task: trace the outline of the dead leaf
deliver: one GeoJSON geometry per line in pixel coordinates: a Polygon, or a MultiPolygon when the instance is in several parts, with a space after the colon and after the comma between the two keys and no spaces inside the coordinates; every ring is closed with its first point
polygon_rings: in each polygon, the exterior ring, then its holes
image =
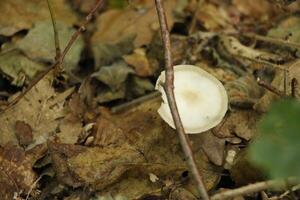
{"type": "Polygon", "coordinates": [[[247,16],[250,17],[256,18],[260,20],[267,20],[271,18],[273,16],[280,11],[276,6],[276,5],[264,0],[265,1],[257,0],[233,0],[233,4],[242,14],[247,16]]]}
{"type": "Polygon", "coordinates": [[[247,75],[239,78],[235,80],[227,82],[225,86],[229,97],[229,101],[232,106],[234,106],[242,108],[252,108],[255,103],[261,98],[263,94],[263,90],[258,84],[253,75],[247,75]]]}
{"type": "MultiPolygon", "coordinates": [[[[0,35],[10,36],[21,30],[27,30],[31,28],[36,21],[45,20],[50,20],[50,16],[46,1],[34,0],[27,0],[26,2],[22,0],[1,0],[1,4],[0,11],[2,17],[0,17],[0,35]]],[[[70,7],[62,0],[53,0],[52,3],[53,9],[55,13],[55,16],[58,20],[70,25],[74,24],[77,20],[76,15],[72,11],[70,7]]]]}
{"type": "Polygon", "coordinates": [[[15,131],[17,139],[18,139],[20,145],[22,146],[26,146],[32,143],[33,141],[32,128],[26,123],[22,121],[16,121],[15,127],[15,131]]]}
{"type": "Polygon", "coordinates": [[[95,59],[95,67],[96,69],[100,69],[103,65],[107,65],[111,64],[117,60],[122,58],[122,56],[129,53],[133,51],[134,47],[133,42],[136,37],[136,35],[135,34],[131,34],[126,37],[116,40],[118,41],[112,42],[106,41],[100,42],[102,41],[94,42],[92,44],[92,49],[95,59]]]}
{"type": "Polygon", "coordinates": [[[129,86],[130,90],[129,90],[131,98],[132,97],[138,97],[146,94],[147,92],[152,91],[154,90],[154,86],[152,82],[148,79],[142,78],[135,76],[133,76],[129,82],[129,86]]]}
{"type": "Polygon", "coordinates": [[[259,117],[259,114],[252,110],[234,110],[234,111],[229,114],[229,115],[225,117],[224,121],[215,128],[214,127],[213,133],[217,136],[223,138],[229,137],[231,138],[235,136],[237,136],[248,141],[249,140],[255,135],[256,129],[256,123],[259,117]]]}
{"type": "Polygon", "coordinates": [[[20,87],[24,85],[24,83],[29,83],[37,74],[39,72],[45,69],[45,66],[39,63],[37,63],[29,59],[18,51],[16,50],[11,50],[13,51],[4,52],[0,54],[0,65],[1,73],[11,81],[11,84],[15,85],[20,87]]]}
{"type": "MultiPolygon", "coordinates": [[[[54,62],[55,54],[54,36],[53,29],[51,21],[40,21],[36,23],[35,22],[34,26],[23,39],[19,40],[17,43],[18,48],[22,50],[24,54],[25,54],[30,58],[34,60],[45,62],[54,62]]],[[[66,56],[64,62],[64,68],[69,71],[75,70],[80,59],[80,55],[83,48],[84,43],[82,38],[80,35],[66,56]]],[[[65,48],[75,30],[71,25],[68,25],[61,22],[57,22],[57,27],[59,34],[60,47],[63,49],[65,48]]]]}
{"type": "Polygon", "coordinates": [[[192,141],[197,140],[199,140],[199,148],[201,148],[207,156],[209,160],[213,163],[218,166],[222,166],[224,160],[225,144],[225,139],[219,138],[214,135],[211,131],[210,131],[203,133],[199,134],[199,136],[195,137],[190,137],[192,141]]]}
{"type": "MultiPolygon", "coordinates": [[[[136,34],[137,36],[134,42],[135,48],[140,47],[143,45],[148,45],[150,42],[153,34],[155,30],[151,30],[154,23],[158,24],[157,14],[155,8],[153,1],[147,0],[144,4],[143,10],[134,9],[133,7],[129,6],[126,8],[121,10],[113,9],[107,11],[99,16],[96,23],[97,30],[92,38],[92,44],[102,43],[106,43],[108,42],[113,43],[119,41],[125,37],[130,36],[128,35],[136,34]]],[[[164,6],[166,10],[166,14],[169,28],[173,25],[172,15],[172,11],[176,5],[176,1],[172,0],[164,1],[164,6]]]]}
{"type": "Polygon", "coordinates": [[[202,3],[198,12],[197,13],[197,20],[201,22],[206,29],[210,31],[215,31],[226,28],[230,27],[230,19],[226,11],[221,7],[217,7],[216,5],[209,3],[202,3]]]}
{"type": "Polygon", "coordinates": [[[123,62],[117,62],[109,66],[104,66],[100,68],[100,70],[92,74],[92,78],[93,77],[105,84],[113,91],[115,91],[121,88],[121,86],[125,84],[126,78],[127,80],[128,75],[134,73],[133,69],[127,66],[127,64],[123,62]]]}
{"type": "Polygon", "coordinates": [[[14,144],[18,144],[18,141],[14,133],[15,131],[15,125],[17,121],[22,121],[27,124],[32,128],[33,140],[35,141],[27,148],[32,148],[38,144],[43,143],[47,140],[49,136],[55,134],[56,130],[61,119],[63,117],[66,115],[64,108],[65,99],[73,92],[73,88],[70,89],[63,93],[58,94],[54,90],[51,85],[52,81],[52,73],[50,73],[46,76],[37,84],[16,104],[8,109],[4,112],[0,114],[0,118],[1,122],[0,127],[1,130],[0,135],[1,136],[0,145],[3,146],[9,142],[14,144]]]}
{"type": "MultiPolygon", "coordinates": [[[[225,54],[228,53],[233,57],[236,57],[249,60],[262,60],[262,61],[278,63],[284,60],[284,58],[279,55],[274,54],[269,52],[251,48],[246,46],[242,44],[239,40],[232,36],[228,36],[222,35],[219,38],[218,46],[219,44],[219,50],[224,51],[225,54]]],[[[236,59],[238,58],[233,58],[236,59]]]]}
{"type": "Polygon", "coordinates": [[[146,53],[144,49],[140,48],[139,49],[135,49],[133,54],[128,55],[124,55],[123,58],[124,60],[128,65],[133,67],[135,71],[138,76],[145,77],[153,75],[154,73],[157,69],[155,69],[151,68],[151,66],[147,57],[146,58],[146,53]]]}
{"type": "Polygon", "coordinates": [[[38,151],[29,153],[25,153],[25,151],[18,147],[10,145],[6,145],[4,148],[0,147],[0,184],[1,188],[0,190],[2,195],[1,199],[5,200],[9,200],[13,199],[14,193],[27,194],[30,189],[35,189],[34,183],[38,178],[35,172],[33,171],[32,166],[35,161],[40,158],[41,154],[45,154],[45,149],[40,149],[43,151],[38,151]]]}

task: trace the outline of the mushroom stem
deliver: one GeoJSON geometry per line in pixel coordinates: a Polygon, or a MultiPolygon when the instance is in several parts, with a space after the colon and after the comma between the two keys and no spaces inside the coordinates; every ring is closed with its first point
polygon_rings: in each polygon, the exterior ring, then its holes
{"type": "Polygon", "coordinates": [[[167,98],[171,112],[180,141],[182,148],[187,159],[187,163],[190,170],[197,184],[197,188],[203,200],[210,200],[208,195],[204,184],[202,178],[196,165],[195,161],[188,136],[185,133],[184,129],[178,110],[175,98],[174,91],[174,72],[172,60],[171,50],[171,46],[170,37],[168,29],[166,17],[164,9],[162,5],[161,0],[155,0],[157,13],[158,15],[161,31],[165,54],[166,70],[165,74],[166,78],[164,88],[167,98]]]}

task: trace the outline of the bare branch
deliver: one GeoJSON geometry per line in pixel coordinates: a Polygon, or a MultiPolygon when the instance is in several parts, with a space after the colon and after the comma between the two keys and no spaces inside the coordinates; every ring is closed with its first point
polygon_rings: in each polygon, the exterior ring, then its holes
{"type": "Polygon", "coordinates": [[[285,189],[289,187],[289,186],[293,186],[299,184],[299,180],[298,180],[295,178],[291,178],[287,180],[273,180],[260,182],[252,184],[246,186],[231,190],[223,192],[216,194],[211,197],[211,200],[223,200],[230,199],[234,197],[244,195],[253,193],[261,191],[268,189],[278,189],[280,188],[285,189]]]}
{"type": "Polygon", "coordinates": [[[187,160],[187,163],[197,184],[197,188],[203,200],[210,200],[206,190],[200,174],[195,163],[195,162],[191,148],[190,142],[184,130],[178,111],[174,94],[174,72],[172,60],[171,49],[170,35],[168,29],[166,17],[164,9],[162,5],[161,0],[155,0],[161,31],[162,37],[163,42],[164,46],[166,70],[166,80],[164,86],[164,88],[170,108],[175,125],[180,141],[183,150],[187,160]]]}

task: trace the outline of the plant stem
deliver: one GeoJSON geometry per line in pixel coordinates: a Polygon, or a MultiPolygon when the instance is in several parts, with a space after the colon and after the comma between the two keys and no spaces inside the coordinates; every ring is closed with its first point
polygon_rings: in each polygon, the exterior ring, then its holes
{"type": "Polygon", "coordinates": [[[187,163],[197,184],[197,188],[203,200],[209,200],[209,197],[207,193],[206,189],[196,165],[191,148],[190,142],[184,130],[181,119],[179,115],[177,106],[174,93],[174,72],[172,60],[171,49],[170,35],[168,29],[166,17],[164,9],[162,5],[161,0],[155,0],[157,12],[159,20],[161,30],[162,38],[164,46],[166,70],[166,79],[164,87],[169,105],[175,125],[180,141],[183,150],[187,160],[187,163]]]}
{"type": "Polygon", "coordinates": [[[56,53],[55,60],[56,61],[60,58],[61,54],[60,44],[59,41],[59,37],[57,27],[56,21],[52,6],[50,2],[50,0],[47,0],[48,8],[50,13],[53,29],[54,34],[55,48],[56,53]]]}

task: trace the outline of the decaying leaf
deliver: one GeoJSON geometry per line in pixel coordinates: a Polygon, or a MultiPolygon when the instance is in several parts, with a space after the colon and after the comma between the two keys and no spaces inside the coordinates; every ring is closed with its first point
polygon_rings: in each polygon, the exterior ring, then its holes
{"type": "MultiPolygon", "coordinates": [[[[211,131],[210,131],[203,133],[198,136],[200,148],[202,149],[207,156],[209,160],[213,163],[218,166],[222,166],[224,160],[225,144],[225,139],[219,138],[214,135],[211,131]]],[[[193,137],[190,137],[192,141],[193,141],[193,137]]]]}
{"type": "MultiPolygon", "coordinates": [[[[35,23],[33,28],[29,32],[26,36],[17,43],[18,48],[22,50],[24,54],[33,59],[38,61],[49,62],[53,62],[55,57],[55,53],[54,36],[53,29],[51,21],[40,21],[35,23]]],[[[83,41],[82,37],[79,37],[74,44],[66,56],[64,62],[64,68],[69,71],[73,70],[77,65],[79,61],[81,52],[83,48],[83,41]]],[[[62,49],[64,49],[71,37],[75,30],[72,26],[61,22],[57,23],[57,27],[59,34],[60,45],[62,49]]]]}
{"type": "Polygon", "coordinates": [[[45,148],[41,148],[40,150],[36,151],[32,151],[32,156],[29,151],[27,153],[22,149],[18,147],[10,145],[5,146],[0,148],[0,183],[1,199],[5,200],[9,200],[13,199],[14,194],[27,194],[31,188],[34,190],[36,186],[34,183],[38,178],[36,174],[33,170],[32,167],[34,163],[37,159],[41,157],[41,154],[45,154],[45,148]]]}
{"type": "Polygon", "coordinates": [[[18,51],[17,50],[14,50],[0,54],[0,65],[1,73],[11,81],[11,84],[18,86],[23,86],[24,83],[28,83],[37,73],[45,69],[45,68],[46,67],[41,64],[34,62],[28,58],[18,51]]]}
{"type": "Polygon", "coordinates": [[[1,122],[0,127],[1,130],[0,135],[0,145],[3,146],[9,142],[14,144],[18,144],[17,138],[15,134],[15,126],[18,121],[22,121],[27,124],[32,128],[33,139],[33,143],[29,146],[31,148],[38,144],[43,143],[47,140],[49,136],[55,134],[57,128],[60,121],[62,117],[66,115],[64,108],[64,103],[66,98],[71,94],[73,90],[72,88],[63,93],[58,94],[54,90],[51,85],[52,81],[52,73],[50,73],[46,76],[17,103],[0,114],[0,118],[1,122]]]}
{"type": "Polygon", "coordinates": [[[236,37],[222,35],[222,36],[219,37],[219,48],[221,51],[225,51],[224,54],[228,54],[228,52],[231,56],[251,60],[261,60],[269,62],[276,62],[276,63],[281,61],[284,59],[279,55],[273,54],[268,52],[255,49],[246,46],[240,43],[238,39],[234,38],[236,37]]]}
{"type": "Polygon", "coordinates": [[[140,48],[141,49],[135,49],[133,54],[123,56],[125,62],[129,65],[133,67],[135,71],[138,76],[145,77],[153,75],[154,73],[157,69],[153,69],[149,62],[148,57],[147,59],[145,50],[140,48]]]}
{"type": "MultiPolygon", "coordinates": [[[[153,28],[154,24],[158,24],[158,21],[154,3],[153,1],[146,1],[143,5],[143,10],[138,10],[130,6],[122,10],[112,9],[107,11],[98,17],[96,24],[97,30],[92,38],[92,44],[103,43],[111,43],[119,41],[125,37],[130,36],[128,35],[136,34],[137,36],[134,42],[134,47],[141,47],[142,45],[146,45],[150,43],[153,33],[160,27],[155,25],[156,29],[154,31],[153,28]]],[[[169,27],[172,27],[173,22],[172,17],[172,11],[176,5],[176,1],[172,0],[168,0],[163,2],[166,9],[166,13],[169,27]]]]}
{"type": "Polygon", "coordinates": [[[267,20],[271,18],[273,16],[280,11],[276,6],[277,5],[270,3],[272,2],[257,0],[233,0],[233,5],[244,15],[258,19],[264,21],[262,20],[267,20]]]}
{"type": "Polygon", "coordinates": [[[228,93],[230,104],[237,107],[246,108],[252,108],[255,103],[261,98],[263,94],[263,90],[257,83],[257,82],[252,75],[247,75],[239,78],[233,81],[231,81],[227,82],[225,86],[228,93]]]}
{"type": "Polygon", "coordinates": [[[133,43],[136,36],[135,34],[131,34],[123,38],[118,39],[118,40],[113,42],[103,41],[97,41],[93,43],[92,48],[95,59],[95,65],[96,69],[100,69],[103,65],[107,65],[112,63],[116,60],[121,59],[122,56],[131,52],[134,48],[133,43]]]}
{"type": "MultiPolygon", "coordinates": [[[[121,195],[130,199],[137,199],[145,194],[160,190],[161,185],[149,180],[149,172],[157,175],[160,179],[170,175],[176,181],[180,181],[181,173],[187,170],[179,142],[177,136],[172,129],[167,126],[159,117],[156,110],[159,106],[159,101],[156,99],[145,103],[137,108],[119,114],[113,115],[105,113],[99,117],[96,127],[97,129],[93,146],[88,148],[73,145],[51,144],[51,153],[54,160],[57,173],[63,183],[74,186],[90,185],[94,189],[101,190],[101,197],[110,194],[114,197],[117,195],[121,195]]],[[[201,150],[195,149],[196,153],[195,156],[197,163],[203,174],[206,185],[209,189],[216,183],[218,176],[213,166],[210,165],[206,157],[201,150]]],[[[193,183],[186,184],[187,190],[193,189],[193,183]]],[[[198,138],[193,144],[195,148],[200,146],[198,138]]]]}
{"type": "MultiPolygon", "coordinates": [[[[27,30],[31,28],[36,21],[45,20],[49,20],[50,16],[46,1],[34,0],[27,0],[26,2],[22,0],[2,0],[1,2],[0,11],[1,15],[0,20],[0,35],[10,36],[19,31],[23,30],[27,30]]],[[[76,20],[76,15],[72,12],[71,7],[62,0],[53,0],[52,3],[55,13],[56,18],[60,21],[62,21],[70,25],[75,23],[77,19],[76,20]]]]}
{"type": "Polygon", "coordinates": [[[144,79],[136,76],[133,76],[130,81],[129,83],[129,87],[131,88],[130,92],[133,97],[138,97],[143,95],[150,91],[152,91],[154,90],[154,86],[152,82],[148,79],[144,79]]]}
{"type": "Polygon", "coordinates": [[[93,77],[105,84],[113,91],[115,91],[121,88],[121,87],[125,82],[129,74],[130,74],[134,73],[133,69],[127,66],[127,64],[123,62],[117,62],[110,66],[104,66],[100,68],[100,70],[92,74],[92,78],[93,77]]]}
{"type": "Polygon", "coordinates": [[[259,115],[255,111],[251,110],[234,110],[234,111],[229,114],[229,115],[225,117],[224,122],[218,125],[213,131],[215,135],[222,138],[238,136],[239,137],[246,140],[250,140],[255,134],[256,130],[255,125],[258,119],[259,115]]]}

